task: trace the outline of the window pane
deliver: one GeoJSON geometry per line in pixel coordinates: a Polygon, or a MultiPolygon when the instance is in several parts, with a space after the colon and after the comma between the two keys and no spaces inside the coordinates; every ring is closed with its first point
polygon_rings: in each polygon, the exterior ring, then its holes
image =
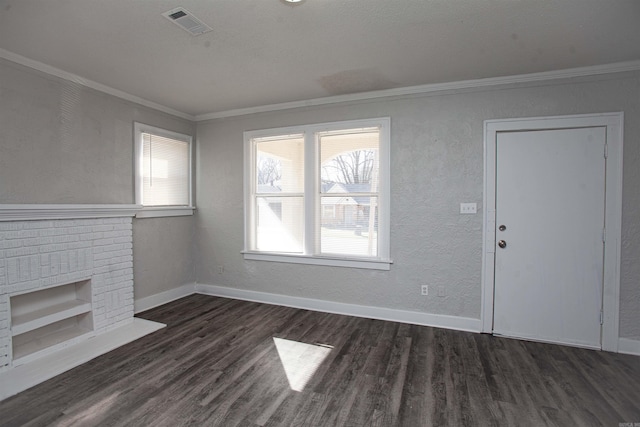
{"type": "Polygon", "coordinates": [[[304,214],[304,201],[303,197],[256,197],[257,214],[256,217],[257,222],[256,227],[256,250],[264,251],[298,253],[302,253],[303,249],[304,214]]]}
{"type": "Polygon", "coordinates": [[[176,140],[146,133],[143,133],[143,174],[142,205],[147,206],[169,206],[173,205],[184,206],[189,205],[189,142],[176,140]]]}
{"type": "Polygon", "coordinates": [[[375,129],[364,129],[319,135],[320,153],[320,164],[322,185],[321,192],[328,193],[333,191],[344,192],[377,192],[379,161],[378,157],[379,141],[379,131],[375,129]],[[337,184],[337,188],[332,188],[337,184]]]}
{"type": "Polygon", "coordinates": [[[256,139],[256,162],[255,169],[257,193],[276,193],[280,192],[291,193],[302,193],[304,188],[304,139],[302,135],[296,135],[276,140],[256,139]]]}
{"type": "Polygon", "coordinates": [[[320,232],[320,249],[322,254],[341,254],[373,257],[377,256],[378,217],[377,212],[377,197],[363,197],[345,195],[341,196],[321,196],[322,214],[320,232]]]}

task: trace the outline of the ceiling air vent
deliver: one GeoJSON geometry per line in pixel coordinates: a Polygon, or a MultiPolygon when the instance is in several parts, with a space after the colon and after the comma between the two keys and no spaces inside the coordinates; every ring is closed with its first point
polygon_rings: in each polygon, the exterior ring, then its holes
{"type": "Polygon", "coordinates": [[[205,24],[193,15],[192,13],[181,7],[179,7],[161,14],[165,17],[194,36],[197,36],[212,31],[212,28],[205,24]]]}

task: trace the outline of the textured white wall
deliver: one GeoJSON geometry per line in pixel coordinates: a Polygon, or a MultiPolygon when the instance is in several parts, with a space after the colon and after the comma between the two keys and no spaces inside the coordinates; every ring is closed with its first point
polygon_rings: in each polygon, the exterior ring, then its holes
{"type": "Polygon", "coordinates": [[[625,111],[625,157],[621,302],[621,336],[640,339],[640,217],[640,171],[640,76],[636,74],[614,76],[480,90],[283,111],[199,123],[197,154],[198,211],[196,217],[196,276],[199,283],[363,305],[476,318],[480,318],[481,282],[483,147],[483,121],[488,119],[625,111]],[[243,248],[243,131],[293,125],[375,117],[391,116],[391,256],[394,261],[390,272],[275,263],[243,260],[240,252],[243,248]],[[478,215],[459,215],[459,202],[478,202],[478,215]],[[432,290],[428,297],[420,296],[420,284],[428,284],[432,290]],[[436,286],[445,286],[446,297],[436,297],[436,286]],[[218,265],[224,265],[224,273],[218,274],[218,265]]]}
{"type": "Polygon", "coordinates": [[[193,283],[195,279],[195,270],[192,253],[193,241],[193,216],[173,217],[134,219],[133,240],[135,263],[134,269],[135,299],[137,300],[170,290],[186,283],[193,283]]]}
{"type": "MultiPolygon", "coordinates": [[[[195,134],[195,125],[191,122],[95,91],[74,83],[47,75],[5,60],[0,60],[0,204],[27,203],[56,204],[134,204],[133,147],[133,122],[136,121],[182,133],[195,134]]],[[[193,218],[134,219],[134,262],[136,298],[152,295],[194,280],[194,272],[191,266],[192,230],[193,218]]]]}

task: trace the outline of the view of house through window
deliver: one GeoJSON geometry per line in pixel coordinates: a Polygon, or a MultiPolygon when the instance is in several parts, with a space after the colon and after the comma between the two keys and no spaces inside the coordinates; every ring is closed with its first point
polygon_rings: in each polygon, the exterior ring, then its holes
{"type": "Polygon", "coordinates": [[[381,166],[381,126],[350,127],[327,130],[303,129],[301,133],[248,137],[250,167],[249,211],[247,227],[249,251],[260,252],[368,259],[379,259],[388,256],[388,248],[380,250],[379,228],[381,203],[388,203],[388,196],[381,187],[381,166]]]}
{"type": "Polygon", "coordinates": [[[322,216],[319,231],[320,253],[343,254],[370,257],[377,257],[377,201],[379,166],[378,160],[379,130],[375,128],[322,133],[317,136],[320,152],[320,172],[321,176],[320,203],[324,212],[329,209],[334,213],[330,216],[322,216]]]}

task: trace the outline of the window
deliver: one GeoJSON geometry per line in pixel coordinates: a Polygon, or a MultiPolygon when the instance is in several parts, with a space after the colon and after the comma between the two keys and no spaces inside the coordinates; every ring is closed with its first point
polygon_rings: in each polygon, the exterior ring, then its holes
{"type": "Polygon", "coordinates": [[[382,118],[258,131],[245,132],[245,259],[329,265],[389,270],[389,118],[382,118]]]}
{"type": "Polygon", "coordinates": [[[136,175],[136,204],[143,205],[143,210],[135,216],[139,217],[147,217],[189,215],[193,213],[191,190],[191,145],[192,137],[143,124],[134,123],[135,145],[136,175]]]}

